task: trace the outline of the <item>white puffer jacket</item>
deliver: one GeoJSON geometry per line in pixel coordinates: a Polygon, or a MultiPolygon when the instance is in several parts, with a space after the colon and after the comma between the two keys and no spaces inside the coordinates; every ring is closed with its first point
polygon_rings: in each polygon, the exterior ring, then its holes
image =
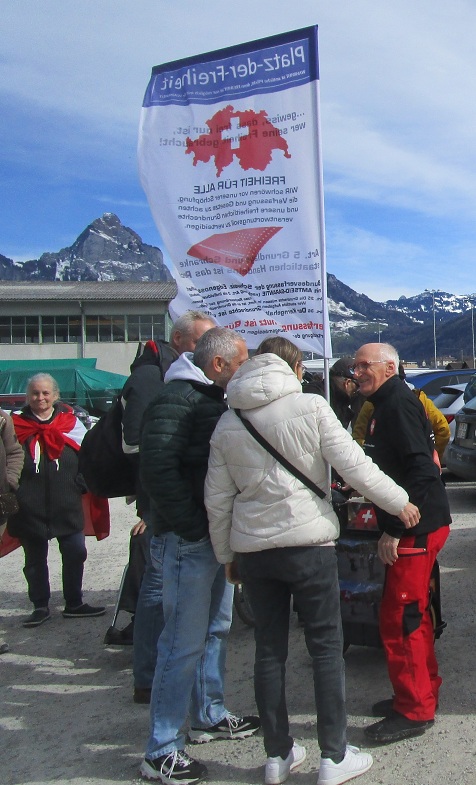
{"type": "Polygon", "coordinates": [[[326,499],[321,499],[287,471],[248,432],[233,411],[226,412],[220,419],[212,437],[208,472],[205,487],[205,501],[208,512],[211,539],[218,562],[225,563],[232,561],[235,552],[253,552],[277,547],[330,544],[338,537],[338,521],[331,504],[325,460],[355,489],[391,514],[398,515],[408,501],[408,494],[377,468],[339,422],[326,400],[322,396],[302,393],[299,380],[287,364],[275,354],[262,354],[252,358],[239,369],[227,387],[228,405],[239,410],[276,450],[327,493],[326,499]]]}

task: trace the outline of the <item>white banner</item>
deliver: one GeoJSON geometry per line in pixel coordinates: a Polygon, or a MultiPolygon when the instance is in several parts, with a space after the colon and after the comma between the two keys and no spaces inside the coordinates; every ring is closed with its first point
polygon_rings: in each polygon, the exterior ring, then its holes
{"type": "Polygon", "coordinates": [[[172,271],[178,283],[178,296],[170,306],[174,318],[190,308],[208,311],[219,323],[243,334],[250,348],[256,348],[265,337],[283,333],[303,350],[331,358],[326,296],[325,245],[321,154],[320,149],[317,26],[155,67],[144,98],[139,135],[139,165],[141,180],[156,223],[172,261],[172,271]]]}

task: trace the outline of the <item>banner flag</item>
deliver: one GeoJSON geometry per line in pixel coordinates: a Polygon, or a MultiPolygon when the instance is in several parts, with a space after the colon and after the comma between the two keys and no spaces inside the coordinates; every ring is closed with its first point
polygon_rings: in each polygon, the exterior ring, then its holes
{"type": "Polygon", "coordinates": [[[173,318],[190,309],[206,310],[220,324],[242,333],[250,348],[256,348],[265,337],[284,333],[304,351],[311,351],[327,358],[332,357],[327,309],[323,193],[319,114],[319,86],[317,30],[315,26],[154,67],[142,107],[138,150],[140,175],[155,221],[172,262],[172,271],[178,283],[178,295],[170,305],[173,318]]]}

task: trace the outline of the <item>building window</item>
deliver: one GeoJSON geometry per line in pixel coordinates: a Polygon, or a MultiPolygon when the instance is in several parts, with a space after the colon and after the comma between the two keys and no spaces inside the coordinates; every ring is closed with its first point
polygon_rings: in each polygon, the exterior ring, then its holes
{"type": "Polygon", "coordinates": [[[43,343],[76,343],[81,341],[81,318],[78,316],[45,316],[41,318],[41,334],[43,343]]]}
{"type": "Polygon", "coordinates": [[[91,342],[123,342],[126,340],[125,335],[125,317],[121,316],[114,316],[88,315],[86,318],[86,341],[91,342]]]}
{"type": "Polygon", "coordinates": [[[39,317],[28,316],[26,317],[0,317],[0,343],[7,344],[22,344],[39,343],[40,339],[39,317]]]}
{"type": "Polygon", "coordinates": [[[130,342],[165,339],[165,318],[163,314],[157,315],[152,315],[106,316],[87,315],[86,320],[86,341],[91,342],[130,342]]]}
{"type": "Polygon", "coordinates": [[[129,342],[164,339],[165,335],[165,318],[163,314],[159,315],[156,314],[152,315],[131,315],[127,316],[127,339],[129,342]]]}
{"type": "MultiPolygon", "coordinates": [[[[81,316],[52,316],[0,317],[0,344],[11,344],[52,343],[56,344],[81,342],[81,316]]],[[[165,317],[162,313],[158,315],[133,315],[129,316],[95,315],[86,315],[85,320],[86,342],[130,342],[165,339],[165,317]]]]}
{"type": "Polygon", "coordinates": [[[112,342],[112,317],[108,316],[98,316],[98,338],[100,342],[112,342]]]}
{"type": "Polygon", "coordinates": [[[125,326],[126,321],[125,317],[118,316],[114,316],[112,319],[112,342],[125,342],[126,335],[125,326]]]}

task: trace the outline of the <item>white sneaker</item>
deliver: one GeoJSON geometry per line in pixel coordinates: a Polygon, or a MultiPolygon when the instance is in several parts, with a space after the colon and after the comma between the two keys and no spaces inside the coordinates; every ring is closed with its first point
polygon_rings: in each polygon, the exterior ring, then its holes
{"type": "Polygon", "coordinates": [[[306,749],[302,746],[294,742],[293,746],[290,751],[286,759],[282,759],[280,756],[274,757],[268,757],[265,768],[265,781],[266,785],[279,785],[287,780],[290,773],[303,763],[306,757],[306,749]]]}
{"type": "Polygon", "coordinates": [[[344,758],[340,763],[334,763],[330,758],[321,758],[319,771],[317,785],[339,785],[363,774],[369,770],[373,764],[373,760],[370,754],[360,752],[359,748],[348,745],[346,751],[344,758]]]}

